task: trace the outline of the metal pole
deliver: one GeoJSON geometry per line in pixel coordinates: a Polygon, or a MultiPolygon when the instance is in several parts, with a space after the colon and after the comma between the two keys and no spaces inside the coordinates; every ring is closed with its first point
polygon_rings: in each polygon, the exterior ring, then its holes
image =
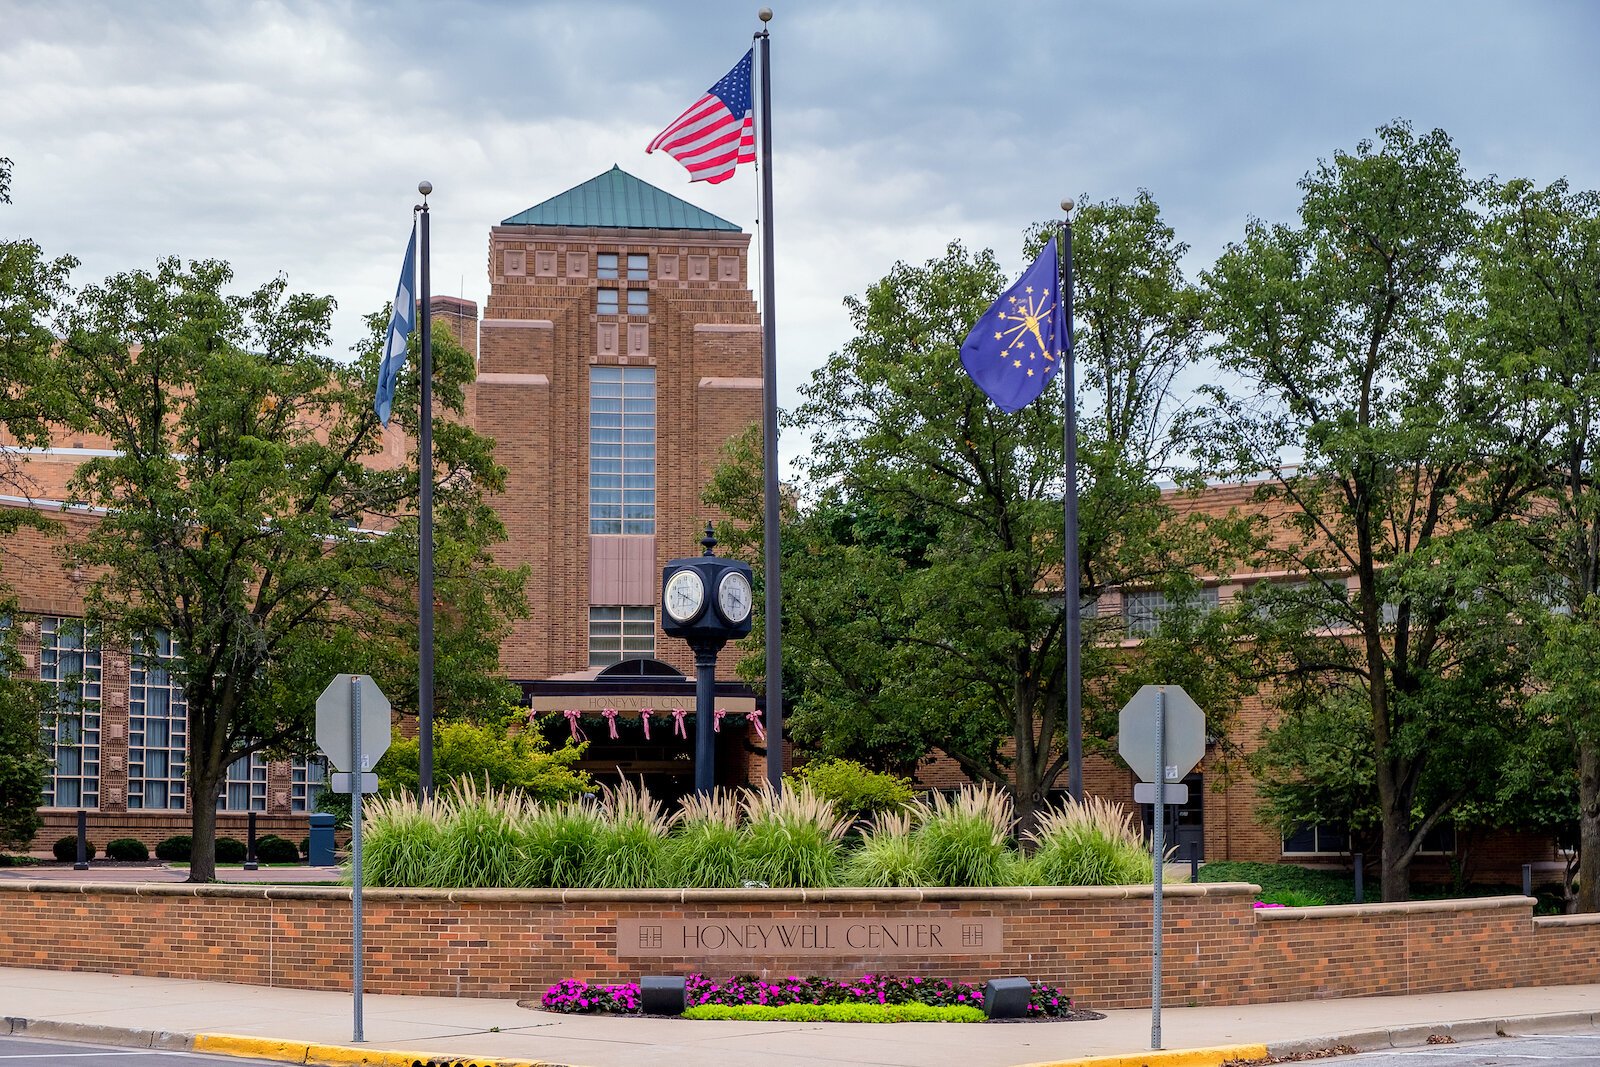
{"type": "Polygon", "coordinates": [[[1163,884],[1165,844],[1164,825],[1165,820],[1166,742],[1165,686],[1157,689],[1156,718],[1156,748],[1157,780],[1155,791],[1153,862],[1153,932],[1151,1049],[1156,1050],[1162,1049],[1161,1026],[1163,901],[1163,884]]]}
{"type": "Polygon", "coordinates": [[[243,869],[249,871],[258,870],[259,866],[257,854],[257,813],[251,810],[247,817],[247,854],[243,869]]]}
{"type": "Polygon", "coordinates": [[[763,573],[765,597],[764,627],[766,660],[765,690],[768,781],[774,790],[781,790],[783,767],[783,700],[781,630],[780,515],[778,459],[777,381],[774,302],[775,290],[772,190],[770,38],[766,26],[773,13],[764,7],[759,14],[764,28],[754,36],[760,41],[761,97],[760,135],[761,143],[761,179],[763,375],[764,559],[763,573]]]}
{"type": "Polygon", "coordinates": [[[419,580],[419,790],[424,798],[433,797],[434,627],[433,502],[432,393],[430,210],[425,198],[432,190],[432,184],[425,182],[418,186],[424,197],[420,210],[421,306],[421,414],[419,431],[420,543],[419,580]]]}
{"type": "Polygon", "coordinates": [[[1522,892],[1525,897],[1529,897],[1533,896],[1532,887],[1532,864],[1523,864],[1521,868],[1522,876],[1522,892]]]}
{"type": "Polygon", "coordinates": [[[717,651],[715,647],[695,646],[696,687],[695,792],[703,796],[709,795],[715,788],[714,707],[717,651]]]}
{"type": "Polygon", "coordinates": [[[89,866],[87,851],[86,811],[81,809],[77,811],[76,822],[76,859],[74,865],[74,870],[87,870],[89,866]]]}
{"type": "Polygon", "coordinates": [[[351,682],[352,800],[352,839],[353,1011],[353,1042],[363,1042],[363,996],[364,978],[362,901],[362,778],[367,766],[362,746],[360,676],[352,675],[351,682]]]}
{"type": "Polygon", "coordinates": [[[1353,866],[1354,884],[1353,891],[1354,903],[1359,904],[1364,903],[1364,855],[1360,853],[1353,853],[1353,866]]]}
{"type": "Polygon", "coordinates": [[[1066,693],[1068,717],[1069,795],[1075,800],[1083,800],[1081,697],[1081,597],[1079,563],[1079,525],[1076,451],[1075,354],[1071,346],[1073,323],[1073,293],[1071,199],[1061,204],[1066,214],[1062,224],[1064,256],[1064,277],[1059,280],[1058,298],[1064,301],[1067,337],[1057,343],[1064,356],[1065,392],[1064,458],[1066,474],[1065,502],[1064,589],[1067,616],[1066,639],[1066,693]]]}

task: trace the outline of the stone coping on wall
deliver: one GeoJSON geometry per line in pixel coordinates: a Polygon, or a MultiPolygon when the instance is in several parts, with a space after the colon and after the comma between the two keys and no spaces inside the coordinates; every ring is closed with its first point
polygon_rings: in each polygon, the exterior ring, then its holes
{"type": "Polygon", "coordinates": [[[1525,909],[1531,912],[1536,902],[1534,898],[1519,896],[1489,897],[1410,901],[1402,902],[1256,909],[1256,918],[1267,921],[1300,921],[1324,918],[1350,918],[1390,916],[1403,914],[1461,912],[1506,909],[1525,909]]]}
{"type": "Polygon", "coordinates": [[[1533,921],[1535,928],[1555,928],[1600,925],[1600,913],[1579,914],[1535,917],[1533,921]]]}
{"type": "MultiPolygon", "coordinates": [[[[445,901],[453,903],[495,903],[577,904],[582,903],[764,905],[776,904],[881,903],[904,904],[959,901],[1023,902],[1057,900],[1123,900],[1153,897],[1151,885],[1095,887],[906,888],[753,889],[649,889],[627,890],[575,889],[449,889],[363,888],[363,899],[394,901],[445,901]]],[[[89,896],[214,897],[241,899],[348,899],[352,892],[350,886],[244,885],[234,883],[90,882],[43,880],[0,883],[0,893],[76,894],[89,896]]],[[[1186,883],[1164,887],[1164,896],[1203,899],[1254,898],[1261,887],[1248,883],[1186,883]]],[[[1350,914],[1349,906],[1303,910],[1350,914]]],[[[1293,909],[1259,909],[1258,914],[1293,909]]],[[[1529,898],[1489,898],[1532,902],[1529,898]]],[[[1370,905],[1391,908],[1405,905],[1370,905]]]]}

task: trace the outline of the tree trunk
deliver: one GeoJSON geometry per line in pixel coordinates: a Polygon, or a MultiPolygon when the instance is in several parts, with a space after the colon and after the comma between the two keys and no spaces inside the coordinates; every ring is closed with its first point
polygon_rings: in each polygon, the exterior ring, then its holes
{"type": "Polygon", "coordinates": [[[1394,810],[1392,805],[1385,803],[1383,813],[1381,871],[1381,893],[1383,902],[1395,902],[1409,900],[1409,876],[1410,860],[1408,853],[1411,842],[1411,834],[1409,828],[1409,811],[1404,809],[1394,810]]]}
{"type": "Polygon", "coordinates": [[[1579,912],[1588,913],[1600,912],[1600,741],[1589,739],[1580,742],[1579,757],[1579,776],[1580,828],[1577,908],[1579,912]]]}
{"type": "Polygon", "coordinates": [[[208,782],[196,780],[190,797],[191,809],[191,850],[189,883],[208,883],[217,881],[215,852],[217,791],[218,783],[215,779],[208,782]]]}

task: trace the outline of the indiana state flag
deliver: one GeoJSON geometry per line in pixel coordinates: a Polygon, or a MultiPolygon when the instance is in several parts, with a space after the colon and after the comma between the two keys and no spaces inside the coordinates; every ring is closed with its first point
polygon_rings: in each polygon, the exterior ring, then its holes
{"type": "Polygon", "coordinates": [[[973,381],[1005,412],[1015,412],[1038,398],[1065,361],[1071,357],[1071,340],[1067,325],[1066,304],[1062,298],[1056,240],[1053,236],[1036,261],[980,318],[960,348],[962,364],[973,381]]]}
{"type": "Polygon", "coordinates": [[[416,227],[414,223],[393,305],[392,316],[387,330],[383,355],[380,361],[375,399],[375,411],[384,427],[389,424],[395,388],[399,373],[406,360],[409,336],[415,325],[417,311],[414,285],[415,271],[416,227]]]}

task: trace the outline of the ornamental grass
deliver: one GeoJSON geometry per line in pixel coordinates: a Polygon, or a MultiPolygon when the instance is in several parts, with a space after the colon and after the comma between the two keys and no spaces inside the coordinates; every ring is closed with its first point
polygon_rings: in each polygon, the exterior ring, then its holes
{"type": "Polygon", "coordinates": [[[593,876],[600,850],[599,840],[605,819],[598,807],[582,801],[568,801],[560,804],[536,807],[523,825],[520,841],[524,866],[520,881],[506,884],[534,888],[569,888],[586,886],[593,876]]]}
{"type": "Polygon", "coordinates": [[[850,824],[838,816],[832,802],[801,786],[777,793],[765,782],[759,790],[747,791],[742,804],[746,822],[741,841],[741,872],[746,880],[772,887],[794,888],[825,887],[837,884],[842,852],[841,840],[850,824]]]}
{"type": "Polygon", "coordinates": [[[1027,867],[1040,884],[1068,886],[1147,884],[1153,881],[1153,858],[1142,832],[1135,826],[1132,815],[1120,805],[1094,796],[1047,811],[1029,837],[1034,848],[1027,867]]]}
{"type": "Polygon", "coordinates": [[[624,779],[620,784],[603,790],[599,821],[593,833],[593,852],[585,866],[585,883],[593,887],[612,889],[646,888],[659,884],[662,874],[664,845],[669,824],[663,813],[660,802],[654,799],[642,783],[636,785],[624,779]]]}
{"type": "Polygon", "coordinates": [[[919,838],[914,833],[911,812],[882,812],[874,819],[853,850],[847,854],[841,869],[841,880],[844,885],[864,887],[912,887],[930,884],[929,865],[919,838]]]}
{"type": "Polygon", "coordinates": [[[440,847],[440,805],[432,799],[420,800],[406,790],[392,796],[363,798],[363,881],[371,886],[429,886],[429,866],[440,847]]]}
{"type": "Polygon", "coordinates": [[[664,844],[662,859],[662,884],[672,887],[695,888],[739,888],[744,880],[741,870],[740,802],[737,795],[717,787],[711,794],[686,796],[671,822],[671,832],[664,844]]]}
{"type": "Polygon", "coordinates": [[[952,887],[994,887],[1014,884],[1018,869],[1018,857],[1009,840],[1014,817],[1010,796],[996,786],[986,784],[962,789],[953,798],[937,793],[931,802],[922,806],[920,825],[915,835],[926,862],[929,881],[923,884],[952,887]]]}
{"type": "Polygon", "coordinates": [[[481,791],[472,779],[457,779],[447,793],[439,826],[437,846],[425,876],[427,885],[435,887],[485,888],[523,885],[522,827],[527,818],[527,803],[518,792],[496,790],[486,785],[481,791]]]}

